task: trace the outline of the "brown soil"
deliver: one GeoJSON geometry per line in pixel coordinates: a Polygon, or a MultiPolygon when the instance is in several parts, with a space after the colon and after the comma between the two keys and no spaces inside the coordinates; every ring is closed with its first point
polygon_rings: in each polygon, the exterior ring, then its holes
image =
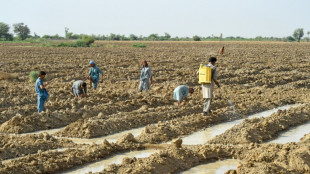
{"type": "Polygon", "coordinates": [[[29,154],[37,153],[39,151],[46,151],[50,149],[54,149],[67,147],[71,147],[73,143],[72,143],[68,140],[55,139],[55,138],[45,133],[40,133],[42,134],[34,135],[28,135],[24,136],[14,135],[0,135],[0,160],[25,156],[29,154]]]}
{"type": "Polygon", "coordinates": [[[162,151],[144,159],[124,159],[122,165],[112,165],[102,173],[176,173],[198,165],[226,158],[238,158],[241,162],[237,170],[231,170],[230,173],[309,173],[309,134],[297,143],[279,144],[259,144],[275,138],[277,134],[309,120],[310,78],[310,43],[235,42],[144,42],[148,45],[144,49],[132,47],[133,42],[95,42],[101,47],[91,48],[69,48],[41,47],[37,44],[27,43],[0,43],[1,51],[0,58],[1,70],[0,79],[6,79],[0,81],[0,132],[5,134],[0,135],[0,173],[55,173],[107,158],[118,153],[139,149],[160,147],[162,151]],[[155,143],[165,142],[219,123],[247,117],[251,114],[283,105],[303,102],[303,106],[274,114],[270,118],[247,120],[212,140],[213,144],[194,146],[181,146],[179,139],[170,145],[160,145],[155,143]],[[207,118],[201,114],[203,101],[196,73],[200,63],[207,63],[207,59],[223,46],[227,48],[224,56],[218,56],[217,69],[221,88],[215,88],[212,104],[213,115],[207,118]],[[88,87],[88,99],[75,99],[71,91],[72,83],[76,80],[84,79],[88,72],[88,64],[89,60],[94,60],[104,73],[104,82],[95,90],[88,87]],[[143,126],[147,126],[137,139],[128,134],[115,144],[106,142],[101,145],[77,145],[65,139],[67,137],[96,137],[106,135],[143,126]],[[34,84],[29,82],[29,72],[46,70],[50,96],[46,106],[46,112],[36,114],[36,95],[34,91],[34,84]],[[142,58],[148,61],[153,73],[153,85],[148,93],[137,93],[142,58]],[[194,94],[189,96],[189,102],[179,107],[173,105],[173,89],[182,83],[196,88],[194,94]],[[7,133],[25,133],[55,128],[65,127],[55,135],[7,135],[7,133]],[[234,105],[234,109],[227,106],[228,98],[234,105]],[[69,148],[64,151],[57,151],[58,148],[69,148]]]}
{"type": "Polygon", "coordinates": [[[71,148],[64,151],[48,151],[44,152],[40,151],[35,154],[28,155],[24,157],[9,161],[3,164],[0,163],[0,173],[37,173],[54,173],[59,171],[63,171],[74,167],[79,165],[83,165],[92,162],[98,161],[104,158],[110,157],[111,155],[132,150],[144,149],[144,146],[134,143],[132,139],[127,135],[122,138],[119,143],[110,143],[106,141],[101,145],[82,146],[77,146],[73,149],[71,148]]]}
{"type": "Polygon", "coordinates": [[[252,173],[310,173],[310,148],[309,140],[301,143],[289,143],[284,145],[274,144],[267,144],[261,145],[253,143],[241,146],[225,145],[218,145],[214,144],[201,146],[184,147],[178,148],[172,145],[159,153],[154,154],[147,158],[141,159],[131,158],[124,160],[121,165],[111,165],[100,173],[175,173],[186,170],[197,165],[223,159],[232,158],[238,158],[242,161],[237,170],[232,170],[226,173],[239,173],[241,174],[252,173]]]}

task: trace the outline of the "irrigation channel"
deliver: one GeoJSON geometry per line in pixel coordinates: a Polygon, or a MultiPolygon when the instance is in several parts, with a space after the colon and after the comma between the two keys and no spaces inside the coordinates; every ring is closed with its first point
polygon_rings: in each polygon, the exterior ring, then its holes
{"type": "MultiPolygon", "coordinates": [[[[160,150],[150,149],[149,150],[133,151],[131,152],[118,154],[109,158],[67,171],[69,174],[77,173],[98,172],[103,170],[107,166],[113,164],[120,164],[123,158],[127,157],[132,158],[145,158],[150,156],[150,155],[159,151],[160,150]]],[[[219,135],[223,133],[234,126],[241,123],[245,119],[240,119],[234,121],[218,124],[184,137],[182,139],[184,145],[193,145],[204,144],[206,143],[217,135],[219,135]]],[[[197,166],[183,172],[184,173],[200,173],[203,171],[207,171],[203,173],[223,173],[228,170],[236,168],[240,160],[234,159],[227,159],[229,160],[217,161],[215,162],[197,166]]],[[[143,126],[139,128],[125,131],[111,135],[102,137],[89,139],[73,138],[68,138],[78,144],[91,144],[93,143],[98,144],[102,143],[105,139],[111,142],[115,142],[124,135],[128,133],[132,133],[135,137],[139,135],[144,128],[143,126]]],[[[292,141],[294,136],[294,142],[295,141],[298,141],[302,136],[310,130],[310,121],[308,123],[294,128],[280,135],[281,136],[277,139],[270,142],[275,142],[284,143],[288,141],[292,141]],[[299,135],[295,137],[296,133],[299,135]],[[286,140],[283,139],[286,138],[286,140]]],[[[287,105],[276,108],[258,113],[248,116],[247,119],[262,117],[267,117],[279,110],[285,110],[294,107],[300,106],[302,104],[293,104],[291,105],[287,105]]]]}
{"type": "Polygon", "coordinates": [[[297,142],[306,134],[310,133],[310,121],[302,125],[294,127],[285,132],[281,133],[277,138],[266,143],[273,143],[284,144],[290,142],[297,142]]]}
{"type": "MultiPolygon", "coordinates": [[[[200,131],[194,133],[190,135],[186,136],[182,138],[183,142],[182,144],[189,145],[193,145],[204,144],[206,143],[217,135],[219,135],[223,133],[227,130],[238,124],[239,124],[245,119],[234,120],[236,121],[227,122],[223,123],[212,126],[200,131]]],[[[276,112],[279,110],[284,110],[294,107],[300,106],[300,104],[294,104],[290,105],[285,105],[280,107],[265,111],[254,114],[247,117],[247,119],[257,118],[262,117],[267,117],[276,112]]]]}
{"type": "Polygon", "coordinates": [[[66,174],[79,174],[91,172],[99,172],[103,170],[106,166],[113,164],[121,164],[123,159],[123,158],[127,157],[128,158],[146,158],[150,156],[150,155],[154,153],[159,152],[159,150],[142,150],[140,151],[135,151],[126,153],[118,154],[107,159],[103,160],[90,164],[80,167],[64,172],[66,174]]]}
{"type": "Polygon", "coordinates": [[[239,160],[235,159],[225,159],[227,160],[216,161],[216,162],[200,165],[199,165],[188,170],[183,172],[180,173],[182,174],[222,174],[229,170],[233,169],[237,169],[237,166],[239,162],[239,160]]]}

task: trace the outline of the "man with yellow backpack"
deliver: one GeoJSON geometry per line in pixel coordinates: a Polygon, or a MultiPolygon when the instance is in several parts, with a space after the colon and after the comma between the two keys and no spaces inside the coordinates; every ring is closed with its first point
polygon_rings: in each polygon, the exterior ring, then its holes
{"type": "Polygon", "coordinates": [[[199,70],[199,84],[202,84],[202,90],[204,101],[204,105],[203,112],[206,117],[211,111],[210,112],[210,107],[213,96],[213,92],[214,84],[216,84],[220,89],[220,85],[218,81],[217,80],[217,74],[215,64],[217,60],[215,57],[210,57],[209,60],[209,64],[207,65],[202,65],[201,63],[199,70]]]}

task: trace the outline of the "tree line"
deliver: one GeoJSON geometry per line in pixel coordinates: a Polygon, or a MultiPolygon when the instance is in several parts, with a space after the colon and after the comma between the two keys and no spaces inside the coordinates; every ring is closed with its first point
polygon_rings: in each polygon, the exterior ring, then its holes
{"type": "MultiPolygon", "coordinates": [[[[95,40],[102,40],[125,41],[136,41],[134,40],[141,41],[280,41],[289,42],[298,41],[296,42],[305,41],[310,41],[309,34],[310,36],[310,31],[307,32],[308,37],[304,37],[304,28],[298,28],[293,32],[292,36],[282,37],[283,38],[275,37],[266,37],[258,36],[254,38],[246,38],[238,36],[236,37],[232,36],[224,37],[222,33],[218,36],[210,35],[212,36],[202,37],[196,35],[192,37],[173,37],[168,33],[164,33],[164,35],[152,34],[146,36],[131,34],[128,36],[117,34],[112,33],[108,35],[90,35],[87,37],[91,37],[95,40]]],[[[65,27],[65,35],[64,37],[57,34],[55,35],[46,35],[40,36],[35,33],[32,35],[30,35],[30,30],[28,26],[23,23],[19,23],[13,24],[13,30],[15,37],[10,31],[10,27],[7,23],[0,22],[0,41],[26,40],[27,39],[38,39],[43,38],[41,39],[62,40],[75,40],[82,39],[85,34],[75,34],[69,31],[69,28],[65,27]]]]}

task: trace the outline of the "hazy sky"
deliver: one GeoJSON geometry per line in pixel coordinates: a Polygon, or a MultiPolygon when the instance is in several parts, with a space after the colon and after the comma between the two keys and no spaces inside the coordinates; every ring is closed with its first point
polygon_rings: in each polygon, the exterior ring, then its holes
{"type": "Polygon", "coordinates": [[[35,32],[41,36],[45,34],[52,35],[57,34],[64,35],[64,28],[68,27],[71,32],[78,34],[102,34],[106,35],[111,33],[128,35],[132,34],[148,36],[149,34],[156,33],[162,36],[166,32],[173,36],[187,36],[192,37],[193,35],[206,36],[214,35],[219,36],[222,32],[224,37],[231,36],[253,37],[260,36],[269,36],[282,37],[291,35],[296,28],[304,28],[305,33],[310,30],[310,0],[108,0],[0,0],[0,21],[10,25],[21,22],[25,23],[30,29],[32,34],[35,32]]]}

